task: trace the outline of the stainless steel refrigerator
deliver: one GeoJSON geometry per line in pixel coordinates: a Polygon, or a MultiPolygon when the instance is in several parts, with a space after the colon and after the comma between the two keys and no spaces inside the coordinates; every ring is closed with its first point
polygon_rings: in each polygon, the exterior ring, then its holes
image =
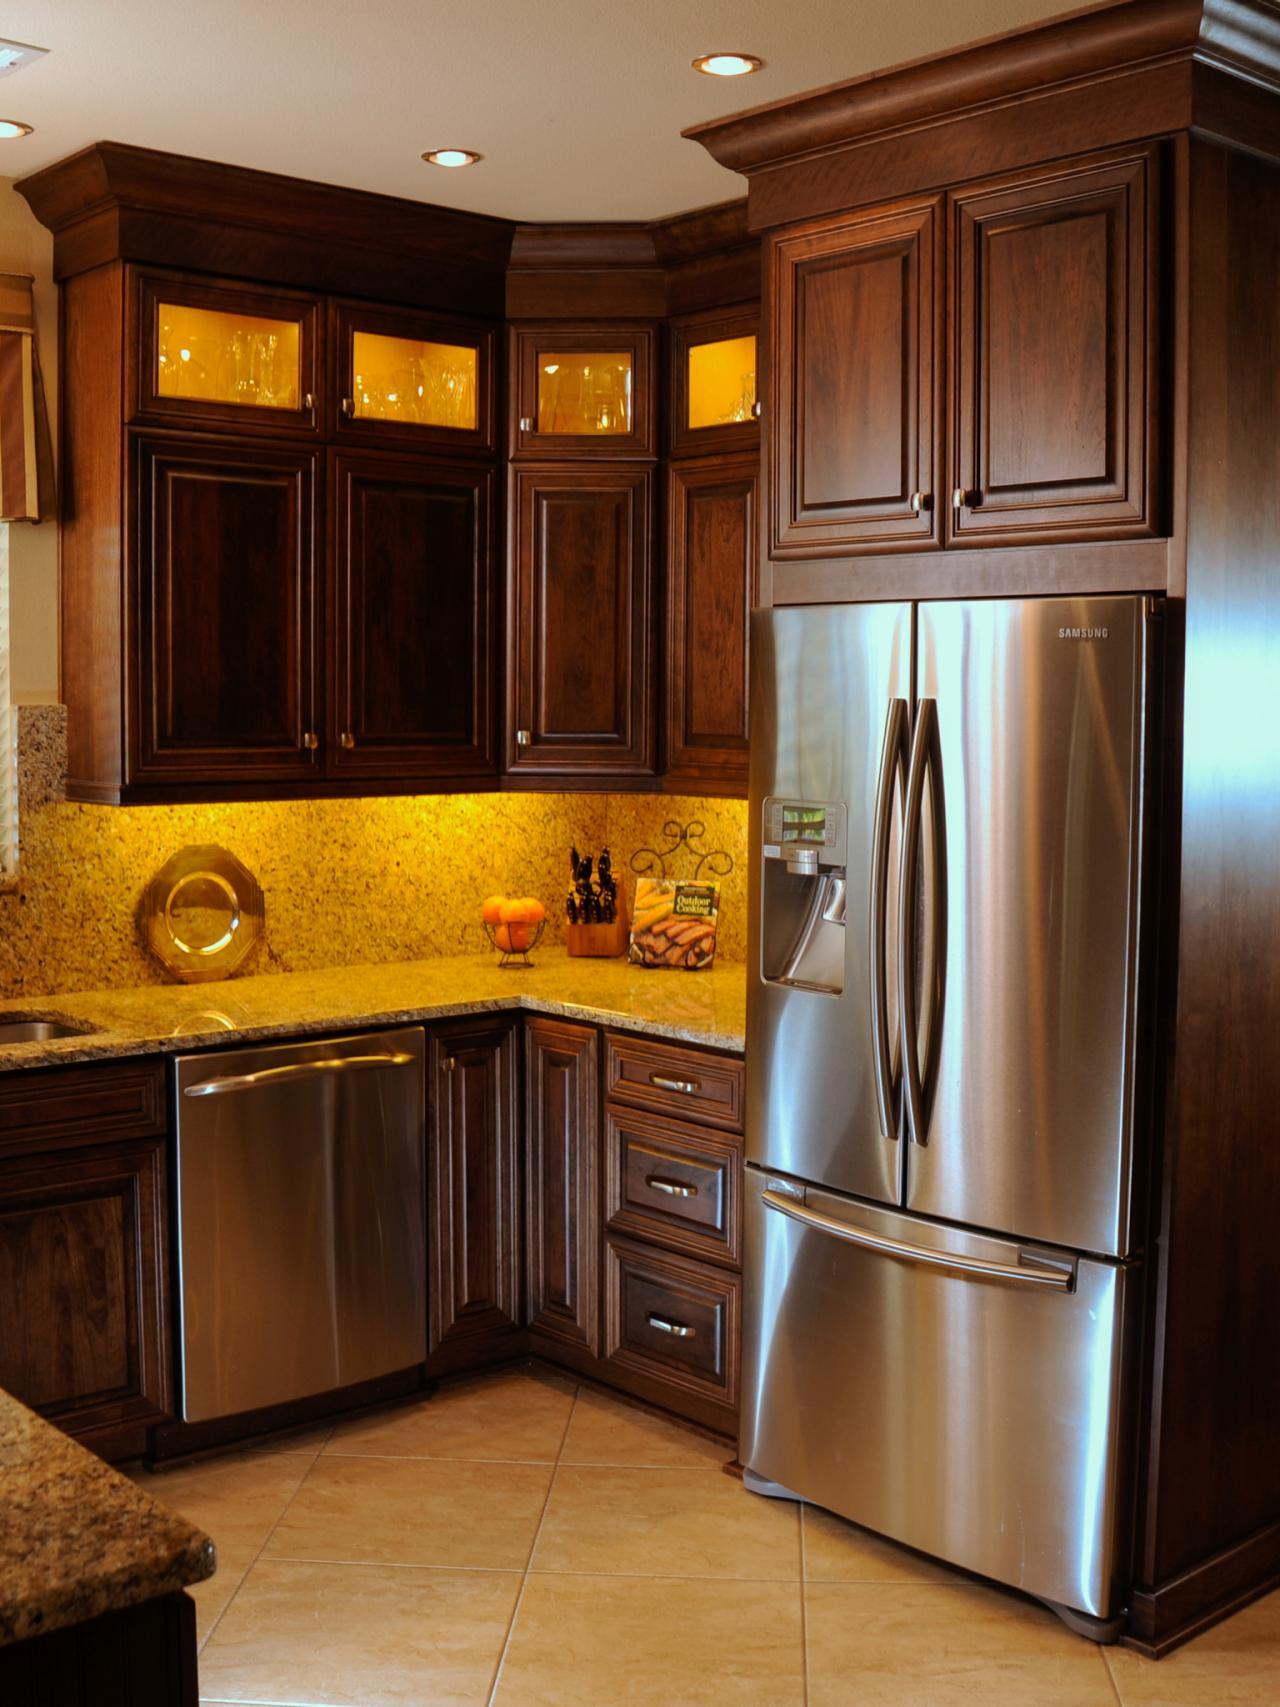
{"type": "Polygon", "coordinates": [[[1088,1635],[1113,1635],[1127,1585],[1126,1413],[1133,1378],[1140,1247],[1135,1166],[1140,1070],[1138,1012],[1146,754],[1161,609],[1136,596],[792,608],[758,613],[753,628],[745,1325],[741,1455],[750,1488],[808,1499],[901,1542],[1049,1601],[1088,1635]]]}

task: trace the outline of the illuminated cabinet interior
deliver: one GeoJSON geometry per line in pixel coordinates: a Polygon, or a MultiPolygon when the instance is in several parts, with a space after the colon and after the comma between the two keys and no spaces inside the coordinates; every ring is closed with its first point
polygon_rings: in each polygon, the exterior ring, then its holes
{"type": "Polygon", "coordinates": [[[688,351],[688,428],[697,429],[748,421],[752,419],[756,400],[756,335],[745,336],[693,344],[688,351]]]}
{"type": "Polygon", "coordinates": [[[539,352],[537,363],[537,429],[539,433],[588,435],[629,434],[632,429],[633,403],[633,359],[629,352],[590,351],[586,352],[539,352]]]}
{"type": "Polygon", "coordinates": [[[478,426],[477,384],[478,354],[475,347],[355,330],[352,335],[352,366],[355,416],[359,419],[378,419],[418,425],[473,430],[478,426]]]}
{"type": "Polygon", "coordinates": [[[157,308],[157,394],[163,396],[270,409],[297,410],[300,406],[301,381],[300,322],[161,301],[157,308]]]}

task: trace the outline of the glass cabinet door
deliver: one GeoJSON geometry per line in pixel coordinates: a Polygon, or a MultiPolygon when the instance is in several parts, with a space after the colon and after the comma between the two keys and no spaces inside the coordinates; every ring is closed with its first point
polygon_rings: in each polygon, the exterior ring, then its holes
{"type": "Polygon", "coordinates": [[[586,332],[558,326],[519,328],[514,331],[513,370],[516,377],[516,417],[512,447],[524,454],[586,455],[635,457],[653,455],[654,443],[651,399],[652,329],[633,327],[599,327],[586,332]]]}
{"type": "Polygon", "coordinates": [[[754,308],[737,312],[692,315],[673,322],[672,354],[673,358],[671,440],[675,452],[691,454],[752,444],[758,436],[757,411],[757,315],[754,308]]]}
{"type": "Polygon", "coordinates": [[[337,356],[337,404],[334,428],[339,437],[369,443],[432,444],[489,449],[492,445],[492,331],[481,324],[445,320],[345,303],[334,307],[333,341],[337,356]]]}
{"type": "Polygon", "coordinates": [[[313,300],[174,276],[139,275],[138,290],[138,382],[134,415],[248,427],[254,431],[316,432],[319,424],[317,306],[313,300]]]}

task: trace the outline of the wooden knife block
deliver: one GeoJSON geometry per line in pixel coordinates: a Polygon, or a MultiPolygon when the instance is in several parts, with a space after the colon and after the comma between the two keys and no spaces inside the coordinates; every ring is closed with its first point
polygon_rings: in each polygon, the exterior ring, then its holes
{"type": "Polygon", "coordinates": [[[570,956],[615,957],[625,955],[629,945],[629,924],[625,902],[620,893],[619,900],[619,916],[610,924],[565,924],[566,950],[570,956]]]}

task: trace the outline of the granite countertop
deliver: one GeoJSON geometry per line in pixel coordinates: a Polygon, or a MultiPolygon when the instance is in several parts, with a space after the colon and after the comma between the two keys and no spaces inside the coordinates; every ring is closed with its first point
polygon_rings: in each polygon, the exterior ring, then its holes
{"type": "Polygon", "coordinates": [[[93,1033],[49,1041],[0,1045],[0,1071],[33,1068],[381,1024],[402,1024],[480,1012],[519,1009],[620,1028],[740,1053],[745,1039],[746,974],[743,966],[724,962],[702,972],[646,970],[615,959],[570,958],[562,947],[537,949],[532,967],[501,969],[495,955],[473,955],[252,977],[198,985],[165,985],[0,1002],[0,1013],[62,1018],[95,1027],[93,1033]]]}
{"type": "Polygon", "coordinates": [[[215,1545],[205,1534],[161,1505],[94,1455],[0,1389],[0,1647],[171,1593],[213,1575],[216,1565],[215,1545]]]}

